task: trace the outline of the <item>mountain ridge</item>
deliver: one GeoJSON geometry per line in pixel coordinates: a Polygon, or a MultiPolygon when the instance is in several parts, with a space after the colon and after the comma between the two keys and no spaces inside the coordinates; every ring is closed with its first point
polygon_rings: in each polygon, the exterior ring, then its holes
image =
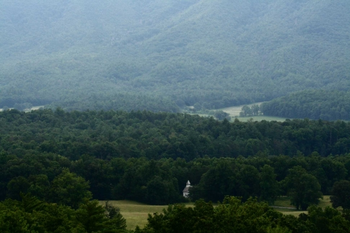
{"type": "Polygon", "coordinates": [[[6,33],[0,41],[0,75],[1,79],[0,105],[7,105],[11,103],[36,102],[54,103],[64,105],[64,101],[68,99],[82,102],[92,94],[100,96],[109,96],[126,93],[130,96],[141,93],[152,98],[169,98],[180,107],[196,104],[204,108],[216,108],[269,100],[294,92],[307,89],[329,89],[344,90],[350,87],[349,71],[350,55],[348,50],[350,34],[349,15],[350,4],[345,1],[333,2],[329,0],[291,1],[226,1],[187,0],[177,1],[171,0],[127,1],[121,0],[99,3],[91,1],[42,1],[36,0],[21,4],[17,1],[1,0],[3,6],[0,26],[6,33]]]}

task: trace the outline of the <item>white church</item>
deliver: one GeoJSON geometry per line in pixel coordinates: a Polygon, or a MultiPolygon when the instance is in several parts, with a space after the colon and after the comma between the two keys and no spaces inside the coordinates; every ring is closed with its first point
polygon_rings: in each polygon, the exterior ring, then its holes
{"type": "Polygon", "coordinates": [[[186,184],[186,186],[183,190],[183,196],[186,198],[190,197],[189,196],[189,189],[192,187],[190,181],[188,180],[186,184]]]}

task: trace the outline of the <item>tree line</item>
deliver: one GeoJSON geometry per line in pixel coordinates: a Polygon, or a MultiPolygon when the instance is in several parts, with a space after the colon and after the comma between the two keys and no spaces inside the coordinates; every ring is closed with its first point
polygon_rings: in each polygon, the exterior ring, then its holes
{"type": "Polygon", "coordinates": [[[147,226],[143,229],[136,228],[135,233],[152,233],[154,232],[165,233],[185,232],[183,233],[201,232],[205,233],[216,232],[225,233],[232,232],[236,233],[243,232],[254,233],[258,232],[267,233],[324,233],[335,232],[344,233],[349,232],[350,226],[349,211],[345,211],[341,212],[335,209],[328,207],[324,209],[313,206],[308,209],[308,214],[302,214],[297,217],[290,215],[284,215],[268,206],[267,203],[263,203],[259,202],[255,199],[251,198],[244,202],[235,197],[225,197],[222,202],[215,206],[211,202],[197,201],[193,207],[186,207],[183,205],[171,205],[161,213],[156,213],[149,215],[147,226]]]}
{"type": "Polygon", "coordinates": [[[289,118],[307,118],[311,119],[334,120],[350,120],[350,92],[346,91],[342,91],[316,90],[312,90],[310,91],[306,91],[294,93],[287,96],[272,100],[261,105],[261,111],[266,115],[273,116],[277,116],[289,118]]]}
{"type": "Polygon", "coordinates": [[[250,198],[244,202],[239,198],[227,196],[215,206],[210,202],[200,200],[196,201],[193,207],[187,207],[183,204],[170,205],[160,213],[149,214],[147,223],[144,228],[137,227],[133,230],[126,230],[126,221],[120,213],[119,209],[106,203],[102,205],[97,201],[91,201],[85,200],[77,209],[64,205],[42,201],[28,194],[22,194],[20,200],[8,199],[0,202],[0,232],[9,233],[16,232],[20,233],[33,232],[70,232],[91,233],[95,232],[106,233],[163,233],[182,232],[186,233],[199,232],[238,232],[244,232],[253,233],[257,232],[268,233],[307,233],[332,232],[345,233],[350,231],[350,223],[349,210],[340,211],[329,207],[324,209],[315,206],[309,207],[307,214],[301,214],[297,217],[292,215],[285,215],[268,206],[267,202],[258,202],[255,198],[250,198]]]}
{"type": "Polygon", "coordinates": [[[90,233],[94,232],[109,233],[126,233],[126,221],[120,213],[119,209],[108,204],[102,205],[96,200],[91,201],[85,198],[78,208],[72,208],[71,206],[43,201],[29,194],[21,194],[21,199],[19,200],[8,199],[0,202],[0,231],[6,233],[49,232],[73,232],[90,233]]]}
{"type": "MultiPolygon", "coordinates": [[[[94,198],[103,200],[114,199],[128,199],[151,204],[165,204],[185,201],[180,194],[188,179],[195,185],[190,194],[193,200],[202,198],[213,201],[220,201],[227,195],[240,196],[245,200],[252,196],[272,203],[278,195],[289,195],[297,208],[304,209],[317,202],[321,194],[330,194],[335,182],[348,179],[348,171],[350,167],[348,147],[349,124],[344,122],[333,122],[302,120],[297,120],[282,122],[236,122],[231,123],[226,120],[220,122],[213,119],[183,114],[140,112],[89,111],[83,112],[66,112],[60,109],[34,111],[27,113],[11,110],[0,112],[1,139],[0,153],[1,175],[1,199],[8,197],[18,200],[20,191],[38,196],[43,200],[59,202],[61,197],[54,196],[59,192],[53,188],[62,181],[76,175],[89,182],[89,188],[94,198]],[[310,191],[311,195],[303,195],[310,191]]],[[[75,193],[65,189],[61,193],[75,193]]]]}
{"type": "Polygon", "coordinates": [[[217,121],[212,118],[205,118],[186,114],[154,113],[146,111],[134,111],[130,112],[118,111],[79,111],[66,112],[59,108],[55,110],[47,109],[26,113],[15,110],[4,111],[0,113],[1,141],[0,150],[18,156],[35,153],[53,153],[61,155],[74,161],[84,155],[89,155],[100,159],[123,158],[137,158],[144,157],[157,160],[163,158],[183,158],[187,161],[206,156],[212,157],[228,157],[235,158],[239,156],[247,157],[259,154],[293,156],[299,153],[306,155],[316,152],[322,156],[335,155],[350,153],[350,124],[342,121],[333,122],[305,120],[288,120],[284,122],[269,122],[265,121],[244,123],[237,120],[231,123],[227,120],[217,121]]]}
{"type": "Polygon", "coordinates": [[[282,195],[290,197],[294,206],[299,209],[304,209],[313,204],[317,204],[322,194],[328,195],[332,193],[333,186],[337,182],[349,179],[350,160],[348,156],[330,157],[324,158],[318,155],[290,157],[284,156],[263,157],[256,156],[245,158],[205,158],[195,159],[189,162],[179,158],[175,160],[171,159],[151,160],[144,158],[132,158],[128,159],[116,158],[105,160],[84,155],[79,160],[70,160],[62,156],[50,153],[35,154],[21,158],[13,155],[6,155],[2,153],[1,158],[1,183],[0,199],[10,198],[19,199],[19,193],[29,193],[43,200],[78,207],[82,198],[93,198],[103,200],[126,199],[151,204],[164,204],[186,202],[181,193],[188,179],[194,186],[190,192],[191,201],[201,199],[216,202],[222,200],[226,195],[239,196],[246,200],[252,196],[256,197],[260,200],[273,204],[277,197],[282,195]],[[88,190],[92,193],[86,193],[81,190],[88,190]]]}

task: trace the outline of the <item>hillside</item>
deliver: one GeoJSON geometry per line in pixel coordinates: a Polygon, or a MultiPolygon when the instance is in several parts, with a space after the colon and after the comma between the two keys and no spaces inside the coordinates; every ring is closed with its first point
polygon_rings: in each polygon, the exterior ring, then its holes
{"type": "Polygon", "coordinates": [[[140,1],[107,0],[102,3],[89,0],[65,1],[50,1],[33,0],[28,2],[0,0],[0,27],[3,34],[0,38],[0,107],[50,104],[77,109],[150,109],[156,111],[179,111],[178,107],[195,104],[201,108],[217,108],[269,100],[297,91],[308,89],[326,89],[347,90],[350,85],[350,52],[349,48],[350,30],[350,2],[343,0],[335,2],[330,0],[290,1],[275,0],[265,1],[249,0],[245,1],[229,0],[208,1],[204,0],[169,0],[165,1],[155,0],[140,1]],[[138,105],[140,98],[144,102],[138,105]]]}
{"type": "Polygon", "coordinates": [[[293,118],[304,118],[328,120],[350,120],[350,92],[316,90],[312,91],[304,91],[295,93],[279,98],[273,100],[262,104],[261,109],[264,115],[284,117],[293,118]]]}

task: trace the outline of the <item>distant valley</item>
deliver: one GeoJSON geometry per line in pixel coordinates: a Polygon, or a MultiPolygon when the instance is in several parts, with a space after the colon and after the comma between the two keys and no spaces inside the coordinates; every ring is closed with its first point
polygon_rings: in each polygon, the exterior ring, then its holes
{"type": "Polygon", "coordinates": [[[349,233],[350,228],[350,0],[300,0],[106,0],[102,1],[82,0],[0,0],[0,232],[107,232],[111,233],[190,232],[326,232],[349,233]]]}
{"type": "Polygon", "coordinates": [[[330,0],[292,1],[221,0],[215,2],[203,0],[162,1],[158,0],[140,1],[109,0],[102,2],[90,1],[44,1],[34,0],[29,2],[0,0],[0,26],[2,33],[0,40],[0,106],[9,108],[42,105],[73,110],[97,109],[142,110],[177,112],[187,106],[196,106],[203,109],[216,109],[272,100],[293,93],[305,90],[348,91],[350,86],[350,24],[350,2],[343,0],[335,2],[330,0]]]}

